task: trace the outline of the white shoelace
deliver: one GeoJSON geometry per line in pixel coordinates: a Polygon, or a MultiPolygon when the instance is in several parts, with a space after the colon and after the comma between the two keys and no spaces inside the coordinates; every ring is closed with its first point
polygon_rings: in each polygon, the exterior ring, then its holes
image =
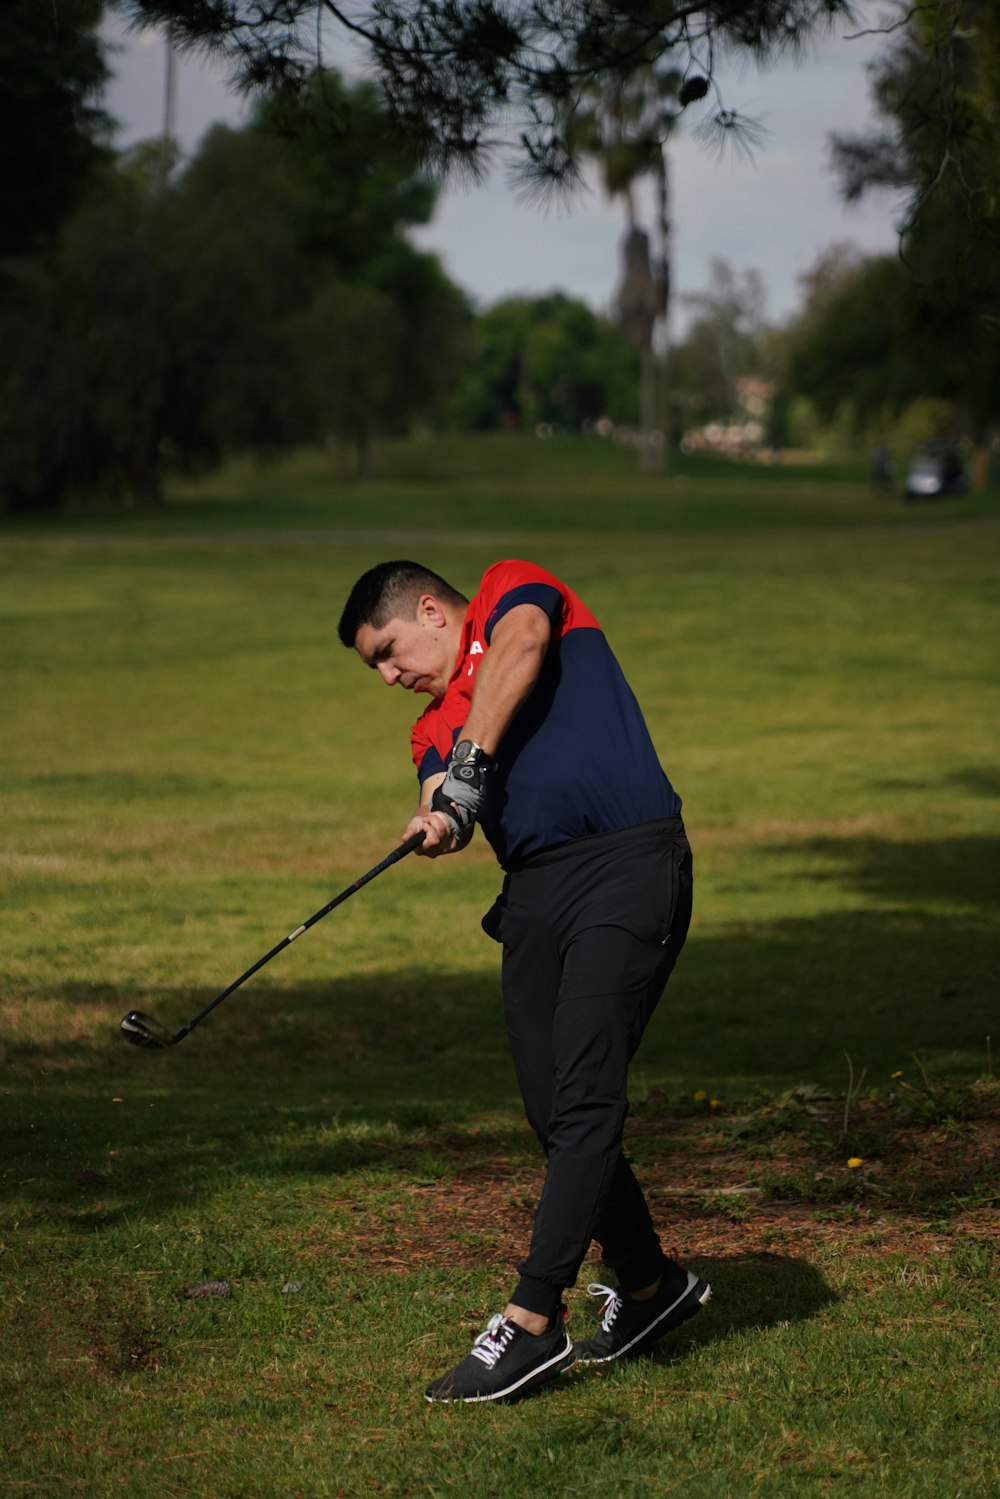
{"type": "Polygon", "coordinates": [[[517,1329],[501,1312],[491,1318],[484,1332],[477,1337],[471,1351],[472,1355],[485,1364],[487,1368],[492,1369],[506,1350],[514,1336],[517,1329]]]}
{"type": "Polygon", "coordinates": [[[592,1283],[587,1286],[588,1294],[607,1298],[602,1308],[602,1329],[606,1332],[610,1331],[623,1305],[622,1298],[617,1290],[598,1283],[592,1283]]]}

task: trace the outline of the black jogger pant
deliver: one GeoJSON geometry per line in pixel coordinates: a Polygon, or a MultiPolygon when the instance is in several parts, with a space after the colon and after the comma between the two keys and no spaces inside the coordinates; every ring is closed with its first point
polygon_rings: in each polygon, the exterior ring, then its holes
{"type": "Polygon", "coordinates": [[[626,1291],[646,1287],[660,1275],[664,1256],[642,1192],[620,1148],[627,1113],[627,1070],[685,940],[691,915],[693,861],[679,816],[566,844],[540,855],[506,878],[498,906],[484,920],[484,927],[503,943],[502,981],[508,1038],[527,1116],[547,1155],[547,1170],[529,1249],[512,1302],[542,1315],[554,1317],[566,1287],[573,1285],[592,1239],[601,1244],[603,1259],[626,1291]]]}

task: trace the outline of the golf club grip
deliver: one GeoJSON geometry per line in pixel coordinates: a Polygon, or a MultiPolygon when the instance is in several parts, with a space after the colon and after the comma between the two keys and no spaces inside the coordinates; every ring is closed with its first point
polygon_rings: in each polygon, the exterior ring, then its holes
{"type": "Polygon", "coordinates": [[[227,987],[216,996],[177,1033],[178,1040],[187,1034],[219,1004],[301,935],[371,880],[421,845],[425,837],[424,831],[420,831],[403,842],[384,859],[334,898],[278,943],[227,987]]]}

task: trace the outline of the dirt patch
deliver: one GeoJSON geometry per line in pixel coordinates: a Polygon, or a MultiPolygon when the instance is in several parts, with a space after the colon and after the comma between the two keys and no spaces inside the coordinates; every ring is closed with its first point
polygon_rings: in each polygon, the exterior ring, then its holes
{"type": "MultiPolygon", "coordinates": [[[[739,1123],[716,1116],[680,1118],[658,1113],[630,1120],[627,1143],[665,1245],[683,1258],[740,1256],[768,1252],[805,1256],[840,1245],[872,1254],[900,1253],[921,1260],[964,1236],[1000,1245],[996,1164],[1000,1157],[1000,1107],[990,1108],[975,1119],[921,1127],[876,1104],[858,1109],[851,1140],[866,1140],[866,1155],[853,1155],[839,1139],[837,1110],[811,1111],[797,1133],[783,1120],[769,1128],[766,1110],[748,1120],[749,1140],[729,1138],[739,1123]]],[[[524,1257],[543,1176],[542,1167],[508,1163],[486,1139],[450,1131],[420,1145],[442,1165],[441,1179],[404,1181],[390,1201],[359,1198],[329,1204],[336,1214],[350,1213],[351,1225],[321,1233],[322,1251],[369,1270],[403,1274],[422,1264],[461,1266],[514,1265],[524,1257]]]]}

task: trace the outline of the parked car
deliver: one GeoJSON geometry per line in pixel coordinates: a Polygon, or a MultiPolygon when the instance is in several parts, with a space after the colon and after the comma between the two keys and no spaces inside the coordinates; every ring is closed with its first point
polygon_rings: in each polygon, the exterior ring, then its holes
{"type": "Polygon", "coordinates": [[[937,443],[923,445],[913,457],[907,471],[904,488],[905,496],[910,499],[926,499],[940,496],[967,493],[969,486],[969,475],[961,453],[954,444],[937,443]]]}

